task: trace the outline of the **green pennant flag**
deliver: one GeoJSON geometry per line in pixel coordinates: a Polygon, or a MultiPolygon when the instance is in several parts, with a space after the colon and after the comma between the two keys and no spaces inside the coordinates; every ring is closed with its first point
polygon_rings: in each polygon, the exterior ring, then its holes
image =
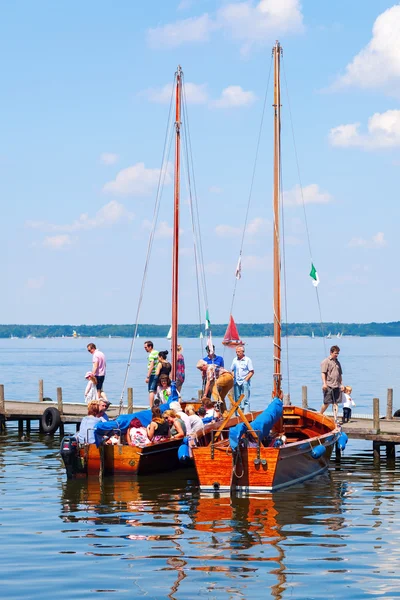
{"type": "Polygon", "coordinates": [[[207,308],[206,312],[205,327],[206,331],[207,330],[209,329],[211,324],[210,321],[209,316],[209,312],[207,308]]]}
{"type": "Polygon", "coordinates": [[[319,278],[318,274],[315,267],[313,263],[312,264],[311,270],[310,274],[309,274],[312,279],[312,282],[315,287],[317,287],[320,281],[319,278]]]}

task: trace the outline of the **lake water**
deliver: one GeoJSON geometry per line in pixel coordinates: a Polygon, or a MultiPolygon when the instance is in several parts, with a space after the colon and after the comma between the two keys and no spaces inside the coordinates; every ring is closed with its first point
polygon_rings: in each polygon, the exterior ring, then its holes
{"type": "MultiPolygon", "coordinates": [[[[400,531],[399,500],[400,484],[399,459],[374,462],[370,442],[350,442],[340,463],[332,462],[329,472],[319,478],[271,496],[244,498],[200,497],[192,470],[145,478],[138,482],[111,479],[67,482],[59,455],[59,437],[47,437],[33,430],[29,438],[19,438],[17,429],[9,424],[6,434],[0,436],[0,569],[2,598],[55,599],[105,597],[190,599],[199,595],[212,599],[289,598],[400,598],[400,531]]],[[[81,401],[85,383],[84,374],[91,366],[86,347],[87,340],[0,340],[0,382],[5,384],[6,399],[37,399],[37,379],[45,380],[45,394],[54,398],[56,386],[62,386],[65,400],[81,401]]],[[[400,338],[345,338],[338,340],[346,382],[352,385],[358,412],[371,412],[372,397],[380,397],[384,408],[387,387],[394,387],[394,406],[398,408],[400,338]]],[[[319,363],[326,353],[321,340],[308,338],[289,339],[291,372],[290,387],[292,401],[300,399],[301,385],[308,385],[310,405],[318,408],[321,402],[319,363]]],[[[253,408],[261,408],[270,395],[272,340],[250,339],[246,348],[256,367],[252,392],[253,408]]],[[[107,392],[113,401],[118,402],[130,341],[121,339],[94,340],[108,357],[107,392]]],[[[187,366],[186,397],[196,393],[200,379],[194,365],[201,354],[198,340],[182,340],[187,366]]],[[[135,401],[144,403],[145,354],[140,340],[132,365],[129,385],[135,388],[135,401]]],[[[155,340],[157,349],[165,349],[167,340],[155,340]]],[[[228,365],[233,355],[231,349],[224,354],[228,365]]]]}

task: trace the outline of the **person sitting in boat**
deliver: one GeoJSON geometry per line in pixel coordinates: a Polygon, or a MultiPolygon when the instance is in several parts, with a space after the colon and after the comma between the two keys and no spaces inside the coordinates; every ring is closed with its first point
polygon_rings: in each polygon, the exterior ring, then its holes
{"type": "Polygon", "coordinates": [[[170,428],[171,439],[179,439],[183,438],[186,434],[186,427],[184,421],[178,417],[174,410],[166,410],[162,415],[166,418],[170,428]]]}
{"type": "Polygon", "coordinates": [[[88,408],[88,412],[87,416],[82,419],[79,430],[76,435],[78,442],[82,444],[91,444],[95,443],[94,428],[95,424],[101,421],[99,414],[99,404],[97,400],[96,400],[89,403],[88,408]]]}
{"type": "Polygon", "coordinates": [[[195,409],[193,404],[188,404],[185,408],[185,412],[189,419],[191,429],[192,433],[196,433],[199,431],[203,430],[204,426],[202,419],[200,416],[196,414],[195,409]]]}
{"type": "Polygon", "coordinates": [[[202,399],[202,404],[206,410],[205,417],[206,418],[212,418],[212,420],[219,420],[221,417],[221,410],[218,402],[214,403],[211,399],[205,397],[203,401],[202,399]]]}
{"type": "Polygon", "coordinates": [[[138,447],[142,448],[152,443],[148,437],[146,427],[143,426],[141,422],[138,418],[134,417],[130,422],[127,432],[127,440],[129,445],[138,447]]]}
{"type": "Polygon", "coordinates": [[[183,354],[183,350],[182,346],[178,344],[177,346],[177,350],[176,373],[176,387],[178,392],[180,392],[185,379],[185,363],[183,354]]]}
{"type": "Polygon", "coordinates": [[[88,381],[84,394],[86,404],[88,404],[92,401],[96,400],[98,398],[97,389],[97,379],[92,372],[87,372],[84,378],[88,380],[88,381]]]}
{"type": "Polygon", "coordinates": [[[101,392],[101,397],[99,401],[98,400],[99,411],[99,415],[100,420],[105,421],[109,421],[109,417],[106,413],[106,412],[109,407],[111,403],[108,400],[104,392],[101,392]]]}
{"type": "Polygon", "coordinates": [[[160,351],[158,354],[158,363],[156,369],[156,375],[159,381],[161,375],[165,375],[169,378],[172,368],[171,363],[167,361],[168,351],[166,350],[164,351],[160,351]]]}
{"type": "Polygon", "coordinates": [[[170,436],[170,430],[169,425],[162,414],[158,406],[153,406],[152,411],[152,419],[151,423],[147,427],[147,436],[151,443],[155,443],[168,440],[170,436]]]}
{"type": "MultiPolygon", "coordinates": [[[[161,375],[159,380],[159,384],[157,388],[156,394],[154,398],[154,405],[157,406],[161,404],[165,404],[168,401],[171,394],[171,381],[167,375],[161,375]]],[[[181,397],[180,396],[179,391],[177,396],[181,397]]]]}
{"type": "Polygon", "coordinates": [[[186,428],[186,433],[190,435],[192,431],[189,418],[183,409],[178,401],[175,401],[170,403],[170,409],[175,411],[177,415],[177,417],[181,419],[185,424],[186,428]]]}

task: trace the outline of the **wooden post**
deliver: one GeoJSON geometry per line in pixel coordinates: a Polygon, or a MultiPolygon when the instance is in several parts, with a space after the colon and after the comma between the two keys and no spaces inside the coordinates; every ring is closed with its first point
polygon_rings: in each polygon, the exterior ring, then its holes
{"type": "Polygon", "coordinates": [[[5,413],[5,409],[4,390],[4,386],[2,383],[0,386],[0,430],[5,433],[6,428],[5,413]]]}
{"type": "Polygon", "coordinates": [[[4,390],[4,386],[2,383],[0,386],[0,414],[4,415],[5,413],[5,407],[4,390]]]}
{"type": "Polygon", "coordinates": [[[373,441],[373,454],[374,462],[377,461],[379,462],[380,456],[380,442],[373,441]]]}
{"type": "Polygon", "coordinates": [[[31,432],[31,421],[29,418],[26,422],[26,433],[29,435],[31,432]]]}
{"type": "Polygon", "coordinates": [[[390,421],[393,417],[393,390],[394,389],[390,388],[387,391],[387,402],[386,419],[390,421]]]}
{"type": "Polygon", "coordinates": [[[386,456],[387,460],[394,460],[395,458],[395,445],[393,442],[390,442],[386,443],[386,456]]]}
{"type": "Polygon", "coordinates": [[[23,421],[24,420],[20,419],[18,421],[18,432],[19,436],[22,436],[23,434],[23,421]]]}
{"type": "Polygon", "coordinates": [[[133,411],[133,388],[129,388],[127,389],[128,405],[128,410],[127,408],[128,414],[131,414],[133,411]]]}
{"type": "Polygon", "coordinates": [[[41,402],[43,401],[44,393],[43,383],[43,379],[40,379],[39,382],[39,402],[41,402]]]}
{"type": "Polygon", "coordinates": [[[302,386],[302,408],[307,409],[308,407],[307,387],[308,386],[302,386]]]}
{"type": "Polygon", "coordinates": [[[379,414],[379,399],[374,397],[373,402],[373,429],[375,434],[379,433],[380,429],[379,414]]]}
{"type": "Polygon", "coordinates": [[[62,389],[63,388],[59,387],[57,389],[57,399],[58,409],[61,415],[63,414],[63,406],[62,393],[62,389]]]}

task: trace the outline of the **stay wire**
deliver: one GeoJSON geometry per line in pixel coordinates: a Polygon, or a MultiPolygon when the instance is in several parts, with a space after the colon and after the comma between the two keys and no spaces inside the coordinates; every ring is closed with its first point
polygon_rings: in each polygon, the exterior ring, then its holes
{"type": "MultiPolygon", "coordinates": [[[[249,191],[248,200],[241,240],[239,256],[239,261],[241,261],[243,252],[244,241],[248,220],[252,196],[257,165],[258,159],[265,114],[272,69],[272,55],[271,57],[270,66],[269,71],[266,90],[264,98],[261,120],[259,129],[257,142],[250,187],[249,191]]],[[[230,314],[232,314],[234,305],[238,280],[235,273],[235,279],[230,310],[230,314]]]]}
{"type": "Polygon", "coordinates": [[[175,73],[174,80],[172,87],[169,111],[167,125],[164,142],[161,167],[157,187],[153,213],[152,227],[150,232],[146,256],[143,273],[136,315],[133,336],[131,341],[129,354],[119,404],[119,413],[120,415],[123,407],[123,400],[126,388],[135,342],[137,335],[140,312],[143,300],[145,283],[147,278],[151,253],[152,249],[159,212],[161,196],[168,171],[168,158],[170,154],[173,138],[172,133],[174,124],[171,117],[173,102],[173,96],[177,73],[175,73]]]}
{"type": "Polygon", "coordinates": [[[280,181],[280,199],[282,226],[282,251],[283,273],[284,302],[285,318],[285,334],[286,354],[287,384],[288,394],[290,398],[290,376],[289,347],[288,324],[288,304],[286,268],[285,236],[285,226],[282,184],[283,180],[282,172],[281,149],[280,150],[280,157],[279,161],[280,167],[280,171],[279,175],[280,181]]]}
{"type": "MultiPolygon", "coordinates": [[[[314,265],[312,254],[307,215],[305,205],[299,162],[295,137],[289,92],[287,82],[285,68],[285,64],[282,56],[283,71],[288,107],[293,144],[294,148],[295,158],[300,188],[304,218],[307,237],[308,247],[311,264],[314,265]]],[[[320,321],[320,326],[322,335],[325,355],[326,353],[325,333],[323,324],[320,300],[317,286],[315,286],[316,295],[320,321]]]]}
{"type": "MultiPolygon", "coordinates": [[[[200,222],[198,201],[196,181],[193,167],[192,168],[192,174],[194,198],[195,218],[195,225],[197,221],[198,258],[199,260],[200,278],[202,283],[205,308],[207,312],[209,309],[208,296],[205,273],[201,229],[200,222]]],[[[191,142],[189,118],[186,110],[186,119],[188,150],[188,156],[190,160],[190,164],[193,166],[193,155],[191,142]]]]}

